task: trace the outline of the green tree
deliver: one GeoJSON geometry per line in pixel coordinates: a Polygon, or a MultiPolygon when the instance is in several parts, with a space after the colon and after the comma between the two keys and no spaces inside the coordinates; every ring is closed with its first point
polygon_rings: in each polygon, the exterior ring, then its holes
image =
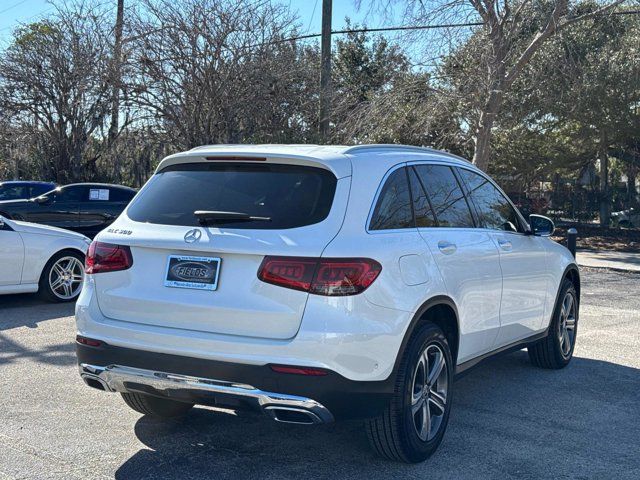
{"type": "MultiPolygon", "coordinates": [[[[597,160],[600,167],[600,220],[603,225],[608,225],[611,202],[611,192],[609,187],[610,167],[610,157],[617,157],[620,162],[626,165],[633,184],[635,170],[638,164],[638,144],[640,132],[640,19],[634,16],[610,16],[606,18],[590,19],[565,32],[551,42],[541,51],[537,60],[531,64],[528,73],[538,80],[531,86],[520,85],[520,99],[516,94],[507,103],[527,105],[526,114],[522,119],[532,125],[551,123],[556,131],[566,130],[570,127],[573,135],[565,141],[581,145],[583,153],[583,163],[597,160]]],[[[580,7],[586,10],[597,8],[595,4],[585,3],[580,7]]]]}

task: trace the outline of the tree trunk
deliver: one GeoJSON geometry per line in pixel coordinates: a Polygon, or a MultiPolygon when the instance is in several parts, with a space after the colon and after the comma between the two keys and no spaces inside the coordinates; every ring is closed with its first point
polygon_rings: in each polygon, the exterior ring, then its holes
{"type": "Polygon", "coordinates": [[[476,131],[474,155],[472,161],[477,167],[484,171],[487,171],[490,155],[490,145],[492,133],[491,131],[493,122],[483,122],[482,119],[476,131]]]}
{"type": "Polygon", "coordinates": [[[502,101],[502,90],[495,89],[490,92],[489,97],[481,113],[476,129],[474,141],[475,143],[475,149],[472,162],[483,171],[487,171],[491,155],[491,148],[492,130],[496,116],[500,109],[502,101]]]}
{"type": "Polygon", "coordinates": [[[610,214],[609,182],[608,176],[609,174],[609,161],[607,147],[607,137],[606,132],[602,131],[600,141],[600,153],[599,151],[600,162],[600,225],[604,227],[609,226],[610,214]]]}
{"type": "Polygon", "coordinates": [[[627,195],[628,207],[635,207],[637,193],[636,186],[637,170],[635,166],[631,165],[627,170],[627,195]]]}

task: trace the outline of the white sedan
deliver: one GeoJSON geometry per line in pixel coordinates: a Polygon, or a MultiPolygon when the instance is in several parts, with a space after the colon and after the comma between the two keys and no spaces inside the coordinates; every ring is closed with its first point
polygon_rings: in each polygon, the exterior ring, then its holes
{"type": "Polygon", "coordinates": [[[63,302],[74,301],[80,293],[84,278],[84,259],[90,240],[81,234],[53,227],[6,219],[0,215],[0,294],[9,294],[39,292],[45,299],[55,302],[63,302]]]}

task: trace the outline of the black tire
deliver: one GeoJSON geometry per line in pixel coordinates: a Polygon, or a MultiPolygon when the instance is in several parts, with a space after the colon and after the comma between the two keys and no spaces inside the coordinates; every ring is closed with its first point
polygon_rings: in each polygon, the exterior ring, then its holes
{"type": "MultiPolygon", "coordinates": [[[[570,363],[576,343],[578,326],[579,310],[579,301],[575,287],[570,280],[565,279],[562,284],[558,299],[558,303],[555,308],[549,327],[548,335],[544,338],[529,346],[528,351],[529,357],[533,365],[541,368],[550,369],[560,369],[565,367],[570,363]],[[564,345],[564,340],[562,340],[563,322],[563,306],[568,296],[570,296],[575,307],[572,334],[566,329],[571,341],[568,350],[564,345]]],[[[565,325],[569,321],[565,319],[564,321],[565,325]]]]}
{"type": "Polygon", "coordinates": [[[70,298],[62,298],[53,291],[49,281],[51,270],[58,260],[67,257],[72,257],[77,259],[81,265],[84,265],[84,255],[76,250],[64,250],[57,253],[51,257],[45,266],[41,274],[39,281],[39,287],[38,292],[44,300],[51,302],[55,302],[59,303],[75,301],[80,294],[81,288],[70,298]]]}
{"type": "MultiPolygon", "coordinates": [[[[381,416],[365,421],[370,443],[376,452],[387,459],[409,463],[416,463],[424,461],[435,452],[442,440],[447,426],[452,400],[452,391],[454,370],[452,356],[447,339],[439,327],[430,322],[424,324],[412,335],[401,360],[397,374],[394,394],[389,405],[381,416]],[[412,412],[412,400],[415,391],[414,378],[422,354],[431,350],[435,345],[446,361],[442,371],[446,372],[446,388],[444,410],[441,415],[432,417],[439,420],[431,438],[422,439],[417,431],[416,418],[412,412]]],[[[432,407],[428,396],[425,401],[428,409],[432,407]]]]}
{"type": "Polygon", "coordinates": [[[167,399],[139,393],[121,393],[124,400],[127,405],[134,410],[143,414],[161,418],[173,418],[183,416],[194,406],[194,404],[167,399]]]}

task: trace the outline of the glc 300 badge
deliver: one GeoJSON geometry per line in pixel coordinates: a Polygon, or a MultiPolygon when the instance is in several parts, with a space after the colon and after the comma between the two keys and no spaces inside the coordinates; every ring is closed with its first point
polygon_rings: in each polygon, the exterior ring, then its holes
{"type": "Polygon", "coordinates": [[[184,236],[184,241],[187,243],[193,243],[199,241],[202,235],[202,232],[198,229],[190,229],[184,236]]]}

